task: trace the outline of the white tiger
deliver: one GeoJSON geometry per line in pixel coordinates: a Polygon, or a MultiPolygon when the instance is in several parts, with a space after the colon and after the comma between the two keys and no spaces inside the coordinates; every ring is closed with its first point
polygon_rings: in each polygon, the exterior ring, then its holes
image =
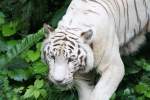
{"type": "Polygon", "coordinates": [[[44,25],[45,31],[48,35],[44,41],[42,50],[43,56],[42,56],[49,66],[49,78],[55,85],[70,87],[74,84],[77,89],[79,94],[79,100],[109,100],[112,95],[116,90],[124,75],[124,65],[121,59],[120,54],[128,54],[136,51],[139,47],[144,41],[145,37],[144,33],[150,32],[150,0],[73,0],[68,8],[66,13],[60,21],[57,28],[54,31],[49,25],[44,25]],[[101,76],[96,85],[90,85],[89,82],[91,78],[86,74],[94,69],[95,67],[97,72],[101,76]]]}

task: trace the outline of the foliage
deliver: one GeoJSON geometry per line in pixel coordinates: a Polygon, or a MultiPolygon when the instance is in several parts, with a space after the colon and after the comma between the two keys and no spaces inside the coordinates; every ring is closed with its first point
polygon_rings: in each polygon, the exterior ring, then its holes
{"type": "Polygon", "coordinates": [[[25,95],[24,93],[23,98],[27,99],[25,98],[31,98],[32,97],[36,99],[40,97],[40,94],[44,99],[47,95],[47,92],[44,88],[43,90],[44,85],[44,81],[43,80],[39,80],[37,79],[34,83],[34,85],[27,86],[29,87],[26,89],[25,95]]]}
{"type": "Polygon", "coordinates": [[[138,58],[132,57],[128,58],[123,59],[126,65],[126,74],[119,88],[116,93],[116,99],[119,100],[117,99],[126,100],[148,100],[150,99],[149,94],[150,96],[150,76],[149,72],[150,73],[149,69],[150,65],[150,61],[142,58],[140,57],[138,58]],[[131,61],[133,62],[131,65],[131,61]],[[124,59],[128,59],[129,60],[126,60],[124,59]]]}
{"type": "MultiPolygon", "coordinates": [[[[25,0],[1,0],[0,3],[0,100],[59,100],[77,100],[78,95],[74,87],[72,90],[66,91],[61,90],[57,89],[54,85],[49,83],[47,78],[48,68],[45,64],[41,62],[40,57],[40,51],[42,40],[44,36],[42,26],[44,22],[48,22],[54,27],[56,27],[59,20],[65,12],[67,7],[71,0],[59,1],[61,0],[45,0],[41,2],[41,0],[25,0]],[[33,33],[35,34],[28,34],[33,33]]],[[[150,100],[150,58],[148,54],[149,48],[133,56],[123,57],[126,68],[126,74],[116,93],[112,96],[111,100],[150,100]]],[[[144,47],[150,47],[149,44],[144,47]]]]}

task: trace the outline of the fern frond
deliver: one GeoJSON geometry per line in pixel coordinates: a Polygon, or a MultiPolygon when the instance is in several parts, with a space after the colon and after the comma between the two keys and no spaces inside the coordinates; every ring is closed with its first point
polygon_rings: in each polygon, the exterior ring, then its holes
{"type": "Polygon", "coordinates": [[[4,67],[6,65],[19,55],[21,53],[27,49],[28,49],[42,39],[44,36],[43,28],[41,29],[36,33],[35,34],[31,34],[26,37],[22,40],[21,41],[21,42],[17,44],[9,50],[7,52],[4,56],[0,58],[0,67],[4,67]]]}

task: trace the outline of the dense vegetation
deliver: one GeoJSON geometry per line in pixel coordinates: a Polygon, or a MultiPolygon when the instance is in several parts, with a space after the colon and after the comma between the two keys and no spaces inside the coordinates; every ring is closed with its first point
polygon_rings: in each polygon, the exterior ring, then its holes
{"type": "MultiPolygon", "coordinates": [[[[44,35],[42,27],[44,22],[48,23],[54,27],[56,27],[59,20],[63,15],[67,7],[71,0],[42,0],[44,1],[38,0],[1,0],[0,3],[0,100],[36,100],[34,99],[41,100],[77,100],[77,94],[75,89],[67,91],[59,90],[54,86],[48,82],[47,77],[48,67],[44,64],[42,62],[40,58],[40,53],[41,43],[44,38],[44,35]]],[[[149,54],[150,48],[150,43],[147,43],[138,53],[133,56],[123,57],[126,68],[126,75],[123,80],[115,94],[112,96],[112,100],[150,100],[150,52],[149,54]]],[[[150,40],[150,36],[147,36],[147,40],[150,40]]]]}

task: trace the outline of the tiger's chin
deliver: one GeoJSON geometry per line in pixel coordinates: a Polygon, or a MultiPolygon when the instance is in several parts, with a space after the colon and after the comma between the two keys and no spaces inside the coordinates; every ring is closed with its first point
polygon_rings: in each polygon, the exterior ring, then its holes
{"type": "Polygon", "coordinates": [[[55,86],[53,87],[56,89],[62,91],[66,91],[72,89],[74,85],[74,82],[70,82],[62,84],[57,83],[50,80],[49,81],[49,85],[55,86]]]}
{"type": "Polygon", "coordinates": [[[65,84],[54,84],[56,88],[62,91],[66,91],[72,89],[73,87],[73,82],[65,84]]]}

